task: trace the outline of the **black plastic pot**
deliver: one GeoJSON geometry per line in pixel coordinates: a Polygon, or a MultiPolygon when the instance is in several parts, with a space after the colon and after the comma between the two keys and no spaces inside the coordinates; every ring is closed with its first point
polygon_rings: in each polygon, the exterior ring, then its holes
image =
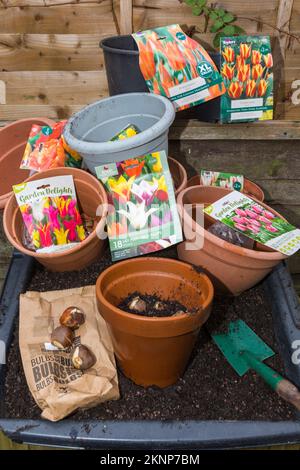
{"type": "MultiPolygon", "coordinates": [[[[103,39],[100,43],[100,47],[104,50],[104,58],[110,96],[124,93],[139,92],[148,92],[147,86],[139,66],[139,52],[135,41],[131,35],[123,35],[119,36],[114,36],[103,39]]],[[[201,121],[211,122],[215,122],[219,120],[220,112],[220,96],[205,103],[177,113],[178,118],[183,119],[197,119],[201,121]]],[[[220,54],[216,53],[209,53],[212,59],[219,68],[220,65],[220,54]]]]}
{"type": "MultiPolygon", "coordinates": [[[[294,421],[282,421],[278,422],[258,421],[172,421],[165,422],[153,421],[75,421],[71,418],[55,423],[42,420],[10,419],[2,419],[5,403],[4,383],[5,379],[5,366],[0,366],[0,427],[6,435],[15,441],[33,444],[60,446],[76,448],[119,449],[137,449],[166,450],[185,449],[196,450],[200,449],[233,448],[293,443],[300,443],[300,416],[296,413],[294,421]]],[[[300,306],[293,285],[291,277],[286,267],[283,263],[263,282],[273,310],[274,327],[284,364],[286,376],[300,388],[300,365],[292,363],[291,356],[294,351],[292,342],[300,340],[300,306]]],[[[11,263],[0,301],[0,339],[10,346],[18,310],[18,295],[25,290],[32,273],[33,259],[15,252],[11,263]]]]}

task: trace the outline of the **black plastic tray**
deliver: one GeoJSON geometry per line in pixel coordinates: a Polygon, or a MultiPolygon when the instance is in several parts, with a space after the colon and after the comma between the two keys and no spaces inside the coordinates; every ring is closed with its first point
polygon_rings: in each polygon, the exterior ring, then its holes
{"type": "MultiPolygon", "coordinates": [[[[0,366],[0,426],[4,433],[14,441],[33,444],[79,448],[116,449],[173,449],[190,449],[233,448],[292,443],[300,443],[300,415],[295,412],[295,420],[275,422],[261,421],[141,421],[75,421],[69,418],[56,423],[40,420],[1,419],[3,415],[4,397],[5,365],[0,366]]],[[[291,277],[284,263],[281,263],[264,282],[266,292],[272,305],[275,332],[285,366],[286,375],[300,388],[300,365],[294,364],[291,359],[294,351],[295,341],[300,341],[300,307],[291,277]]],[[[32,259],[15,252],[11,262],[0,300],[0,339],[9,346],[18,312],[18,302],[19,294],[25,291],[34,265],[32,259]]]]}

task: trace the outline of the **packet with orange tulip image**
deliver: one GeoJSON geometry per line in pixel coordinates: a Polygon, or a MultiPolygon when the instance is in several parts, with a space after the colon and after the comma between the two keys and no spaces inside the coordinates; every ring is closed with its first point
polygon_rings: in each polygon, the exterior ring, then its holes
{"type": "Polygon", "coordinates": [[[226,92],[221,98],[221,122],[240,122],[273,119],[273,60],[272,56],[269,36],[237,36],[233,37],[222,37],[220,41],[221,61],[221,73],[226,86],[226,92]]]}
{"type": "Polygon", "coordinates": [[[168,97],[174,104],[177,112],[202,103],[222,95],[225,91],[223,80],[216,66],[204,48],[197,42],[185,34],[178,24],[142,31],[132,35],[136,42],[139,50],[139,62],[140,68],[150,92],[168,97]]]}
{"type": "Polygon", "coordinates": [[[177,210],[172,179],[169,169],[166,155],[164,151],[153,153],[116,163],[102,165],[96,168],[96,174],[105,186],[108,196],[108,203],[107,230],[109,239],[109,243],[113,261],[136,256],[160,250],[182,241],[182,231],[177,210]]]}
{"type": "Polygon", "coordinates": [[[57,176],[23,183],[13,186],[13,190],[22,215],[23,221],[32,245],[33,249],[39,252],[50,253],[65,250],[71,248],[75,244],[84,240],[87,236],[78,207],[75,188],[73,178],[70,174],[66,176],[57,176]]]}

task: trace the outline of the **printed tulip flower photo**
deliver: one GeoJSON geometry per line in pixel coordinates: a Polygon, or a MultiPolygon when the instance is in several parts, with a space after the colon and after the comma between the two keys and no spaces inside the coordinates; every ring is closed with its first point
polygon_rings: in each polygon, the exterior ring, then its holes
{"type": "Polygon", "coordinates": [[[268,36],[242,36],[229,38],[225,37],[221,39],[221,72],[226,88],[226,92],[221,99],[221,119],[223,122],[244,120],[265,120],[273,118],[273,60],[270,45],[270,40],[268,36]],[[243,103],[242,100],[251,100],[243,103]]]}
{"type": "Polygon", "coordinates": [[[265,244],[270,240],[283,234],[293,230],[296,228],[282,218],[277,216],[256,203],[248,203],[241,207],[234,210],[224,218],[220,220],[225,224],[241,232],[245,235],[249,236],[256,241],[265,244]]]}
{"type": "Polygon", "coordinates": [[[108,194],[109,209],[107,219],[107,230],[110,241],[111,250],[114,258],[115,252],[121,250],[120,257],[130,257],[147,252],[156,251],[179,241],[181,230],[175,203],[175,198],[166,158],[164,152],[158,152],[131,159],[108,166],[104,165],[96,169],[98,178],[105,184],[108,194]],[[107,176],[107,171],[112,170],[113,174],[107,176]]]}

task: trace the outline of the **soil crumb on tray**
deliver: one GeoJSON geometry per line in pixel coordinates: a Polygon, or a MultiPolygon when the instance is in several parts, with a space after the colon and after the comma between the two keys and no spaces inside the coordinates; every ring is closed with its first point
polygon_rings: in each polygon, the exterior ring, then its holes
{"type": "MultiPolygon", "coordinates": [[[[229,420],[269,420],[273,421],[294,419],[294,409],[277,396],[254,371],[250,370],[241,378],[237,375],[212,340],[207,330],[204,326],[200,331],[190,362],[184,374],[175,385],[162,389],[151,387],[147,389],[136,385],[124,376],[120,370],[118,371],[121,399],[103,403],[94,408],[76,411],[70,418],[76,420],[229,420]]],[[[228,320],[243,319],[277,354],[265,362],[279,372],[284,374],[283,365],[279,355],[273,332],[271,308],[265,296],[262,286],[258,286],[235,298],[215,297],[211,318],[214,323],[213,328],[221,329],[226,327],[228,320]]],[[[39,418],[41,412],[29,392],[23,370],[18,344],[18,325],[17,325],[14,339],[7,358],[7,374],[5,386],[5,403],[4,410],[6,418],[21,418],[34,419],[39,418]]],[[[111,264],[109,251],[100,261],[79,272],[65,273],[51,273],[41,266],[37,266],[27,290],[37,290],[41,291],[63,289],[94,284],[101,271],[111,264]]],[[[154,254],[171,257],[176,257],[176,249],[154,254]]]]}
{"type": "Polygon", "coordinates": [[[117,307],[121,309],[126,312],[150,317],[162,317],[173,316],[178,315],[182,313],[187,313],[187,308],[177,301],[168,299],[162,299],[156,295],[142,294],[138,292],[133,292],[120,302],[119,306],[117,307]]]}

